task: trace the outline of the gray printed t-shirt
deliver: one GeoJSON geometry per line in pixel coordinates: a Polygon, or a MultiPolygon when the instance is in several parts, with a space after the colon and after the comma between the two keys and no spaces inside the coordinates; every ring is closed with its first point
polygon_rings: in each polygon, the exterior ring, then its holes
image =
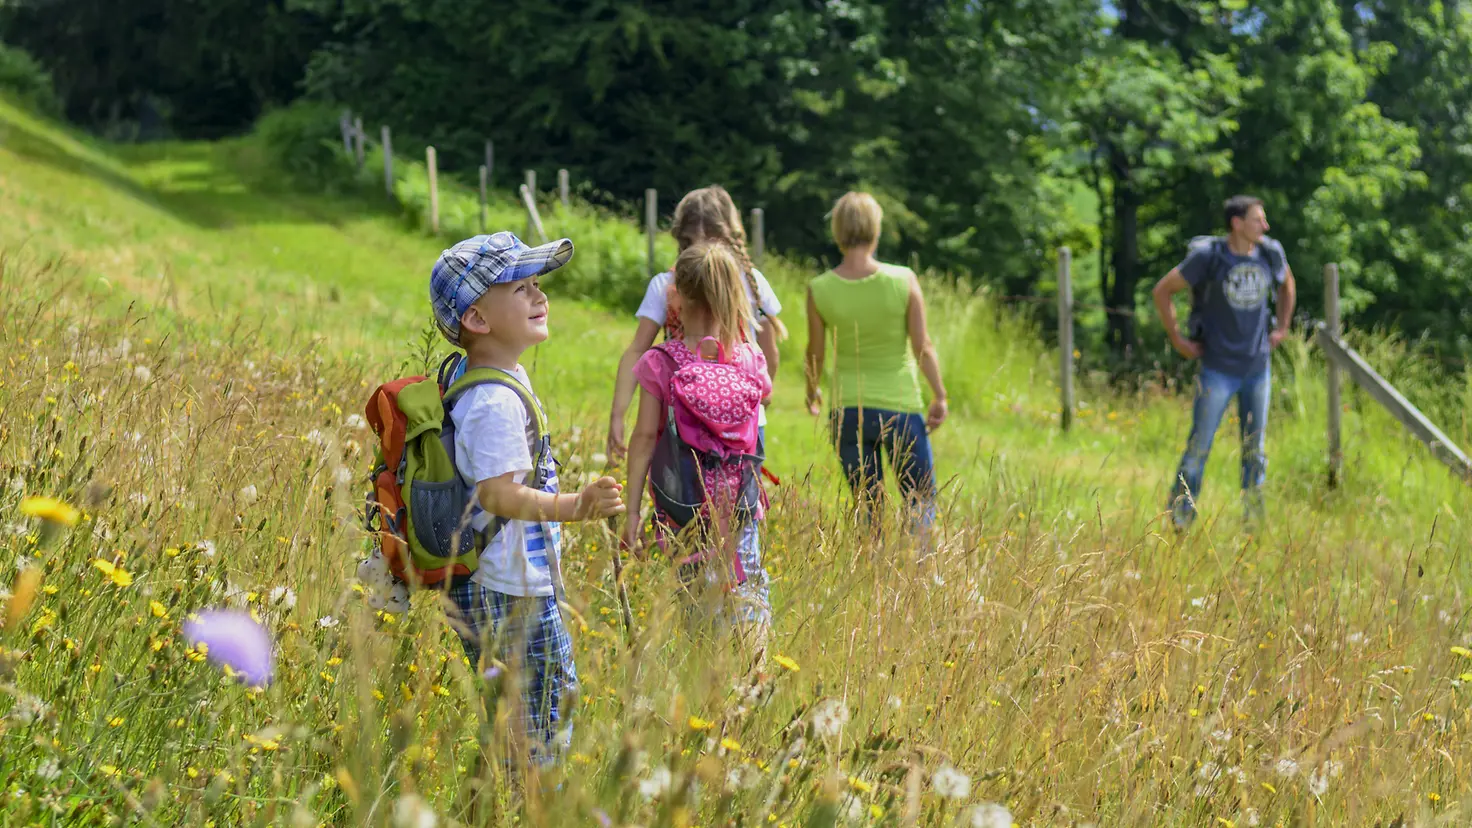
{"type": "Polygon", "coordinates": [[[1272,321],[1269,300],[1286,278],[1286,255],[1279,241],[1264,236],[1249,256],[1240,256],[1232,252],[1224,239],[1211,240],[1192,248],[1178,269],[1192,289],[1193,305],[1190,322],[1190,335],[1203,345],[1202,363],[1205,367],[1239,377],[1251,376],[1267,369],[1270,361],[1272,321]]]}

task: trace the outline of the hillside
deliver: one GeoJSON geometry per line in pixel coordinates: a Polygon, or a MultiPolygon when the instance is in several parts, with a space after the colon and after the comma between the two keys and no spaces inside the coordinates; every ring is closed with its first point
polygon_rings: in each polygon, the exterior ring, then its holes
{"type": "MultiPolygon", "coordinates": [[[[719,806],[753,821],[821,821],[859,801],[856,821],[910,822],[909,769],[927,781],[943,760],[970,775],[964,801],[1002,801],[1025,824],[1202,824],[1212,820],[1356,825],[1425,807],[1446,815],[1471,784],[1465,659],[1448,651],[1466,643],[1470,493],[1387,417],[1355,394],[1345,418],[1346,485],[1332,494],[1323,488],[1323,388],[1318,354],[1298,339],[1278,353],[1269,440],[1269,522],[1260,538],[1237,533],[1235,418],[1224,424],[1208,471],[1202,529],[1182,541],[1157,533],[1159,507],[1189,424],[1189,399],[1154,390],[1123,398],[1085,382],[1079,422],[1067,436],[1056,428],[1055,360],[1029,328],[988,301],[929,281],[931,321],[954,402],[953,417],[935,436],[939,472],[948,479],[943,553],[919,572],[903,542],[865,537],[841,519],[836,459],[801,404],[802,268],[776,260],[767,266],[790,330],[769,424],[771,468],[783,479],[765,541],[778,620],[773,647],[802,668],[778,673],[762,705],[733,702],[726,661],[681,641],[664,564],[639,564],[631,575],[641,631],[636,647],[621,642],[601,527],[569,529],[585,716],[575,746],[586,776],[549,801],[549,813],[587,821],[598,808],[631,823],[706,821],[718,798],[649,805],[619,784],[621,739],[632,738],[681,778],[704,755],[723,769],[700,777],[718,789],[728,768],[758,768],[752,788],[719,806]],[[798,750],[782,726],[836,697],[852,712],[852,733],[798,750]],[[717,750],[684,728],[688,715],[715,722],[736,747],[717,750]]],[[[165,817],[283,820],[295,800],[329,823],[360,818],[374,798],[420,790],[436,810],[460,820],[472,754],[460,702],[475,692],[433,607],[420,603],[408,624],[376,619],[343,583],[362,545],[351,524],[362,495],[344,483],[366,468],[347,417],[419,347],[428,267],[445,244],[364,195],[308,196],[271,183],[252,142],[104,146],[0,100],[0,333],[14,351],[0,378],[0,467],[21,484],[0,497],[7,522],[21,491],[80,499],[93,478],[116,493],[48,553],[34,531],[0,540],[0,569],[41,554],[58,589],[32,610],[28,636],[10,635],[18,693],[45,701],[56,748],[23,728],[0,726],[20,774],[55,760],[70,771],[58,801],[124,812],[159,784],[165,817]],[[290,668],[266,695],[225,688],[195,667],[171,636],[183,613],[244,592],[277,623],[290,668]],[[402,684],[420,724],[390,738],[374,699],[402,684]],[[87,561],[115,547],[141,583],[107,585],[87,561]],[[268,604],[276,587],[293,589],[290,608],[268,604]],[[189,551],[208,538],[210,560],[189,551]]],[[[559,294],[553,285],[552,338],[528,362],[573,473],[599,450],[617,356],[633,327],[629,311],[559,294]]],[[[637,230],[582,208],[547,220],[592,263],[639,262],[637,230]]],[[[952,818],[960,806],[931,791],[912,805],[928,825],[952,818]]],[[[1371,359],[1410,375],[1393,343],[1360,338],[1371,359]]],[[[0,813],[39,814],[39,799],[8,794],[0,813]]],[[[519,230],[522,220],[504,196],[493,216],[519,230]]],[[[637,282],[638,273],[587,268],[590,276],[637,282]]]]}

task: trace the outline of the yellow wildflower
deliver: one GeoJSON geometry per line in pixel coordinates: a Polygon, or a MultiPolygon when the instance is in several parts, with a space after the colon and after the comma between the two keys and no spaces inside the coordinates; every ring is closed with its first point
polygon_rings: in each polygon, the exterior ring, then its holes
{"type": "Polygon", "coordinates": [[[703,731],[707,731],[713,728],[714,723],[693,715],[688,718],[688,725],[691,730],[699,732],[703,731]]]}
{"type": "Polygon", "coordinates": [[[744,750],[740,743],[728,737],[721,739],[720,746],[731,752],[740,753],[744,750]]]}
{"type": "Polygon", "coordinates": [[[109,720],[109,726],[113,728],[119,727],[125,723],[125,718],[120,716],[116,716],[109,720]]]}
{"type": "Polygon", "coordinates": [[[115,584],[120,587],[128,587],[132,582],[132,574],[104,559],[93,559],[93,566],[103,573],[115,584]]]}
{"type": "Polygon", "coordinates": [[[167,618],[167,611],[165,606],[160,601],[154,600],[150,602],[150,610],[154,617],[162,619],[167,618]]]}
{"type": "Polygon", "coordinates": [[[23,499],[20,505],[22,514],[32,517],[37,517],[52,523],[68,526],[74,526],[81,514],[77,509],[62,501],[54,498],[41,496],[31,496],[23,499]]]}
{"type": "Polygon", "coordinates": [[[59,592],[59,588],[53,584],[47,584],[42,589],[43,593],[49,596],[54,596],[59,592]]]}
{"type": "Polygon", "coordinates": [[[869,793],[873,791],[873,785],[857,777],[850,776],[848,781],[851,788],[855,791],[862,793],[869,793]]]}
{"type": "Polygon", "coordinates": [[[1454,646],[1449,649],[1453,654],[1472,659],[1472,651],[1465,647],[1459,646],[1454,646]]]}

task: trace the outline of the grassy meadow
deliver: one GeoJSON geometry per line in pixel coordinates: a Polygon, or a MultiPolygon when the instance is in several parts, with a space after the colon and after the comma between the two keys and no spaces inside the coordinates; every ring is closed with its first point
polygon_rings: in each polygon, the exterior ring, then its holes
{"type": "MultiPolygon", "coordinates": [[[[1323,361],[1303,337],[1278,352],[1268,439],[1269,519],[1259,536],[1240,531],[1234,416],[1217,436],[1196,531],[1182,539],[1163,531],[1159,512],[1189,425],[1189,399],[1158,385],[1119,395],[1083,378],[1079,417],[1068,435],[1057,429],[1055,360],[1035,330],[979,293],[931,284],[929,309],[954,407],[934,439],[944,490],[940,551],[922,565],[897,530],[877,538],[851,524],[825,427],[802,408],[803,284],[809,269],[775,260],[767,267],[791,328],[769,417],[769,467],[782,479],[763,536],[776,621],[764,670],[748,675],[738,651],[688,632],[666,561],[628,562],[625,572],[637,625],[632,640],[622,630],[605,523],[565,525],[564,567],[581,690],[569,760],[521,798],[512,794],[480,739],[476,707],[483,694],[431,594],[402,617],[375,613],[350,578],[366,547],[360,519],[372,446],[360,412],[373,385],[434,363],[447,347],[427,332],[427,269],[472,214],[452,189],[446,234],[435,239],[371,187],[337,196],[305,195],[277,181],[253,143],[101,145],[0,100],[0,586],[0,822],[17,825],[1120,825],[1465,825],[1472,817],[1471,493],[1360,392],[1346,393],[1344,485],[1324,489],[1323,361]],[[273,632],[276,680],[259,691],[221,674],[180,633],[190,612],[225,605],[251,608],[273,632]],[[81,511],[72,527],[21,515],[25,496],[55,496],[81,511]]],[[[547,210],[548,231],[574,238],[578,267],[553,294],[552,338],[526,362],[555,426],[564,482],[597,472],[616,360],[632,330],[632,302],[585,299],[599,278],[636,298],[644,277],[638,229],[583,207],[547,210]]],[[[1414,400],[1437,399],[1442,428],[1465,446],[1467,383],[1448,386],[1394,339],[1358,335],[1351,340],[1414,400]]],[[[522,232],[523,216],[505,195],[492,208],[493,223],[522,232]]],[[[413,191],[416,171],[405,162],[401,188],[413,191]]]]}

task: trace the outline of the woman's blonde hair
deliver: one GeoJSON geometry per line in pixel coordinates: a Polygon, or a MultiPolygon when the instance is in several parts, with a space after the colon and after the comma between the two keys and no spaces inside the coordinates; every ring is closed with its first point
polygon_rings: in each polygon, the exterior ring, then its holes
{"type": "Polygon", "coordinates": [[[754,321],[753,309],[742,284],[741,270],[734,252],[724,243],[695,243],[681,251],[675,265],[675,288],[687,305],[701,307],[709,313],[716,329],[715,336],[727,349],[749,338],[748,332],[754,321]]]}
{"type": "MultiPolygon", "coordinates": [[[[754,274],[754,266],[747,251],[747,238],[739,211],[727,190],[718,183],[690,191],[678,203],[674,212],[671,231],[681,253],[693,246],[705,242],[719,242],[727,246],[734,257],[740,273],[744,273],[749,284],[751,294],[759,303],[761,295],[754,274]]],[[[786,340],[788,333],[779,319],[769,317],[779,340],[786,340]]]]}
{"type": "Polygon", "coordinates": [[[849,191],[837,200],[831,213],[831,229],[834,241],[841,250],[871,244],[878,240],[880,234],[883,212],[877,201],[867,192],[849,191]]]}

